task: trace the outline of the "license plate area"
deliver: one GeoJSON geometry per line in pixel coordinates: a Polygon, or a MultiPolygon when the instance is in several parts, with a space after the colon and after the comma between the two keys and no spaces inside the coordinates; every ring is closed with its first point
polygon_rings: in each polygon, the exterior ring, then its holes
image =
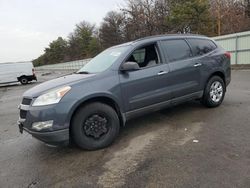
{"type": "Polygon", "coordinates": [[[18,122],[19,131],[22,135],[23,131],[23,127],[22,123],[18,122]]]}

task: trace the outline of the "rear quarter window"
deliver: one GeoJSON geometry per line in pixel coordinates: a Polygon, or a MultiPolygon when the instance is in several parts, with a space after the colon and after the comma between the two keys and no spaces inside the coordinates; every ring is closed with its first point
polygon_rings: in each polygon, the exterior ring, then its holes
{"type": "Polygon", "coordinates": [[[192,50],[193,56],[200,56],[208,53],[212,51],[217,47],[213,41],[205,39],[187,39],[187,40],[190,45],[192,50]]]}

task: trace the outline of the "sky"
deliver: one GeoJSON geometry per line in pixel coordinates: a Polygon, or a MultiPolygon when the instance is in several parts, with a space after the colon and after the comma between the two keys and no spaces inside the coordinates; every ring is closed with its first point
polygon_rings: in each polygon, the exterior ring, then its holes
{"type": "Polygon", "coordinates": [[[7,62],[29,61],[34,59],[41,55],[50,42],[60,36],[66,38],[73,30],[76,24],[84,20],[97,25],[98,26],[108,11],[114,10],[118,10],[121,5],[124,1],[122,0],[0,0],[0,63],[7,62]]]}

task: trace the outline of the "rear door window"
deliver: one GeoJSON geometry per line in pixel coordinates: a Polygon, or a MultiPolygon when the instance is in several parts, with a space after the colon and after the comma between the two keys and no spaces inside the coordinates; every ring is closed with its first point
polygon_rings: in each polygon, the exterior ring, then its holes
{"type": "Polygon", "coordinates": [[[204,39],[187,39],[188,43],[191,45],[192,51],[194,56],[200,56],[208,53],[212,51],[216,48],[216,46],[213,41],[204,39]]]}
{"type": "Polygon", "coordinates": [[[162,41],[162,44],[164,52],[167,55],[168,59],[170,62],[182,60],[190,58],[192,55],[191,49],[190,48],[186,41],[181,39],[177,39],[175,40],[170,40],[162,41]]]}

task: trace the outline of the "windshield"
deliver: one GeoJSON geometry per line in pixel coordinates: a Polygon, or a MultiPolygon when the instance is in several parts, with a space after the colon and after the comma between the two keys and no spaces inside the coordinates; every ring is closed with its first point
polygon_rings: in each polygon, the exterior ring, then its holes
{"type": "Polygon", "coordinates": [[[110,67],[120,56],[122,53],[126,51],[129,47],[130,46],[119,46],[121,47],[110,48],[104,51],[92,59],[76,73],[96,73],[104,71],[110,67]]]}

